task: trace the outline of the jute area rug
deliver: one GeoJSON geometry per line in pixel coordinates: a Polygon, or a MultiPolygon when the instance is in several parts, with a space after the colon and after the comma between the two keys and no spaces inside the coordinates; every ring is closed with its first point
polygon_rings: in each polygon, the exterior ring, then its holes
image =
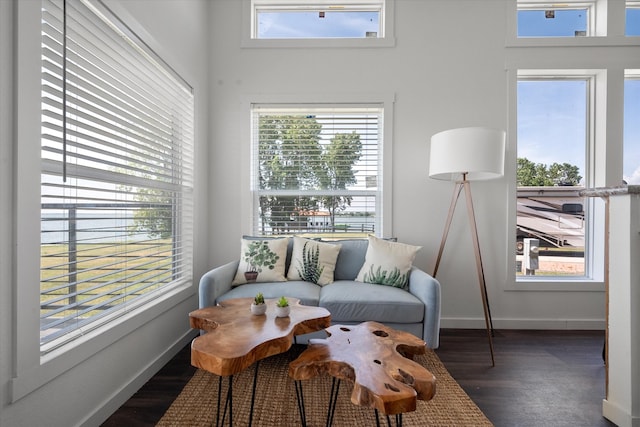
{"type": "MultiPolygon", "coordinates": [[[[434,352],[429,350],[426,355],[417,356],[415,360],[420,363],[436,376],[437,388],[435,397],[429,402],[418,401],[417,411],[403,414],[403,426],[492,426],[492,424],[450,375],[434,352]]],[[[296,357],[300,350],[295,347],[289,353],[272,357],[260,361],[253,422],[253,426],[270,426],[274,427],[297,426],[301,424],[296,400],[294,382],[288,375],[288,363],[296,357]]],[[[215,426],[218,385],[218,376],[199,369],[156,426],[215,426]]],[[[325,425],[332,377],[323,375],[303,382],[307,424],[312,427],[325,425]]],[[[352,385],[349,381],[342,381],[333,422],[334,427],[368,427],[376,425],[374,410],[353,405],[350,400],[352,385]]],[[[234,377],[233,388],[233,426],[247,426],[254,372],[252,367],[234,377]]],[[[223,383],[223,404],[226,393],[227,378],[223,383]]],[[[386,425],[386,420],[381,418],[382,425],[386,425]]]]}

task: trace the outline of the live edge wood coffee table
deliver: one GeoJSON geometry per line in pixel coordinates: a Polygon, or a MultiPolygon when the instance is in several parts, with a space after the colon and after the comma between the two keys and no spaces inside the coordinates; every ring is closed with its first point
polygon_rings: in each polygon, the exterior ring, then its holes
{"type": "Polygon", "coordinates": [[[295,380],[296,390],[302,425],[306,425],[301,381],[312,378],[323,372],[334,377],[329,403],[326,425],[331,426],[341,379],[347,379],[354,383],[351,399],[353,404],[375,409],[377,426],[379,426],[378,411],[386,415],[388,424],[390,415],[396,415],[396,426],[402,426],[402,413],[416,410],[417,400],[430,400],[435,394],[435,377],[426,368],[410,359],[417,354],[426,353],[426,343],[410,333],[395,330],[377,322],[366,322],[355,326],[335,325],[325,330],[330,336],[326,339],[312,339],[307,349],[289,365],[289,375],[295,380]]]}
{"type": "Polygon", "coordinates": [[[256,383],[259,361],[270,356],[283,353],[291,348],[295,336],[321,330],[329,326],[331,320],[330,313],[325,308],[301,305],[298,299],[288,298],[291,311],[288,317],[276,318],[275,313],[276,299],[266,299],[267,311],[265,315],[254,315],[249,311],[253,298],[228,299],[218,305],[197,310],[189,314],[191,328],[205,330],[206,333],[194,339],[191,346],[191,361],[192,365],[220,376],[219,380],[216,425],[222,425],[229,408],[229,425],[233,426],[232,395],[233,375],[241,372],[255,363],[255,369],[249,420],[249,427],[252,422],[256,383]],[[220,415],[222,380],[225,376],[229,378],[224,413],[220,421],[220,415]]]}

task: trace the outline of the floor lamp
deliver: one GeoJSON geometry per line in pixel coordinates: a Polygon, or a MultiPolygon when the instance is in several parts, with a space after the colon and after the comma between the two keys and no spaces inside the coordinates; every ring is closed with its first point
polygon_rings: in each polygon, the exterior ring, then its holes
{"type": "Polygon", "coordinates": [[[485,321],[491,354],[492,365],[495,366],[493,343],[493,327],[481,255],[470,185],[470,181],[492,179],[501,177],[504,173],[505,141],[505,131],[479,127],[469,127],[443,131],[432,136],[431,141],[429,174],[431,178],[442,180],[455,181],[455,186],[433,274],[434,278],[437,273],[457,203],[461,192],[465,192],[468,217],[476,261],[476,266],[484,312],[485,321]]]}

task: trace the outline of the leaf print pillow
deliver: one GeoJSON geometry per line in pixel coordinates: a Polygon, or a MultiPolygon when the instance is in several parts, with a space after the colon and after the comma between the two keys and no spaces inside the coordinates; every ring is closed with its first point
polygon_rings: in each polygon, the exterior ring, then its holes
{"type": "Polygon", "coordinates": [[[368,247],[365,257],[365,261],[355,281],[391,286],[406,289],[411,268],[417,252],[421,249],[421,246],[416,246],[380,239],[373,236],[368,236],[368,247]]]}
{"type": "Polygon", "coordinates": [[[337,259],[341,246],[340,244],[331,244],[298,237],[294,237],[291,263],[288,271],[287,280],[301,280],[311,282],[320,285],[331,284],[334,280],[334,272],[337,259]]]}
{"type": "Polygon", "coordinates": [[[288,238],[268,239],[261,240],[251,239],[242,239],[241,244],[241,252],[239,266],[233,281],[232,286],[249,283],[286,281],[285,274],[285,265],[287,248],[288,238]]]}

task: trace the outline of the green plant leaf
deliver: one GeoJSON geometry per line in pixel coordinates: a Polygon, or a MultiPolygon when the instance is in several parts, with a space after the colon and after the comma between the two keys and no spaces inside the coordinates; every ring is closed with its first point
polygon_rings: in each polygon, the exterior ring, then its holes
{"type": "Polygon", "coordinates": [[[405,289],[408,283],[409,273],[401,274],[400,270],[395,266],[391,272],[382,269],[382,266],[378,266],[374,271],[374,265],[371,265],[369,272],[364,274],[364,281],[368,283],[380,284],[405,289]]]}
{"type": "Polygon", "coordinates": [[[299,267],[295,267],[302,280],[318,284],[324,268],[319,266],[319,254],[320,250],[317,244],[314,251],[313,248],[306,248],[309,242],[305,242],[302,253],[302,261],[298,260],[299,267]]]}

